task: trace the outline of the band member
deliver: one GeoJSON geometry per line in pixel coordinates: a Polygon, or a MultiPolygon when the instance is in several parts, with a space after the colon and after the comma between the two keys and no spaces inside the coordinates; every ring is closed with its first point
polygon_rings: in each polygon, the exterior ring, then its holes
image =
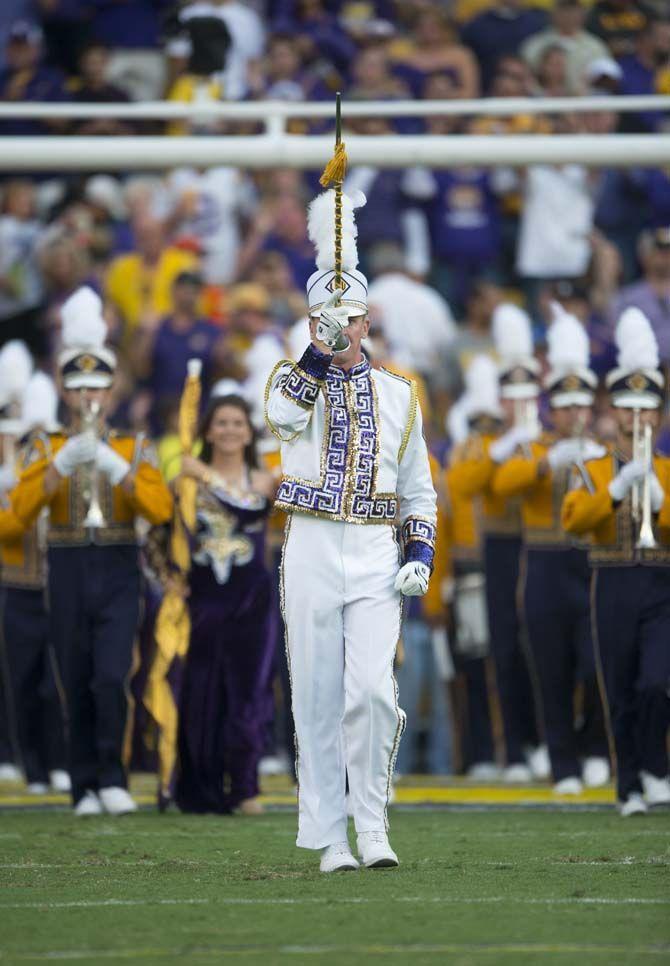
{"type": "Polygon", "coordinates": [[[653,439],[659,427],[664,388],[656,340],[648,319],[635,307],[622,313],[617,326],[618,366],[608,374],[606,381],[617,427],[616,442],[611,451],[586,463],[585,472],[575,475],[574,488],[563,500],[562,523],[569,534],[591,537],[590,561],[593,568],[591,601],[596,651],[607,699],[617,765],[617,797],[622,817],[644,813],[649,805],[670,803],[668,772],[667,735],[670,722],[670,647],[670,460],[653,454],[653,439]]]}
{"type": "Polygon", "coordinates": [[[368,867],[396,866],[399,860],[388,842],[386,812],[395,759],[404,724],[392,670],[401,617],[401,595],[423,595],[427,590],[434,550],[436,506],[415,386],[408,380],[371,367],[360,346],[368,331],[366,278],[358,271],[352,200],[342,196],[342,271],[334,271],[336,190],[317,197],[310,210],[310,234],[317,247],[317,270],[307,283],[311,341],[297,364],[281,363],[268,380],[266,412],[267,425],[280,439],[283,471],[275,505],[288,512],[282,571],[284,612],[296,731],[299,790],[298,846],[322,850],[321,871],[358,867],[347,841],[346,778],[361,860],[368,867]],[[398,549],[395,519],[400,519],[403,547],[398,549]]]}
{"type": "Polygon", "coordinates": [[[139,515],[156,524],[168,521],[172,510],[171,494],[162,481],[151,446],[143,438],[117,434],[108,429],[105,416],[117,361],[112,350],[104,345],[106,330],[99,297],[86,286],[73,294],[62,307],[63,345],[58,361],[63,399],[68,411],[68,425],[62,433],[50,433],[47,441],[36,439],[26,458],[28,464],[11,496],[12,510],[26,529],[33,525],[45,505],[50,511],[47,537],[51,634],[65,691],[69,726],[70,764],[73,802],[77,816],[100,814],[103,810],[115,815],[135,810],[136,804],[128,792],[122,756],[128,709],[126,688],[139,613],[140,586],[135,521],[139,515]]]}
{"type": "Polygon", "coordinates": [[[191,623],[190,645],[185,660],[180,699],[178,744],[179,754],[175,799],[181,810],[189,812],[229,812],[235,810],[247,815],[260,814],[258,765],[263,749],[267,689],[273,665],[275,636],[272,618],[272,591],[270,575],[264,563],[266,524],[275,487],[271,475],[259,469],[249,406],[237,395],[214,398],[204,418],[200,434],[203,446],[199,459],[186,455],[182,458],[182,473],[197,481],[196,517],[188,595],[191,623]]]}
{"type": "MultiPolygon", "coordinates": [[[[15,528],[14,539],[22,532],[21,526],[7,510],[7,493],[15,486],[16,474],[17,440],[22,430],[19,418],[21,397],[32,373],[33,361],[26,344],[20,340],[10,340],[0,350],[0,513],[3,519],[2,531],[4,540],[15,528]]],[[[14,700],[9,676],[5,637],[0,633],[0,781],[21,781],[22,773],[18,766],[19,752],[17,744],[14,700]]],[[[4,607],[5,594],[2,590],[3,580],[0,571],[0,613],[4,607]]]]}
{"type": "Polygon", "coordinates": [[[603,714],[597,685],[589,611],[589,570],[586,549],[577,547],[561,526],[561,505],[568,488],[571,467],[602,453],[604,449],[586,437],[598,377],[589,368],[589,339],[580,321],[555,304],[553,321],[548,334],[550,371],[546,381],[554,430],[540,435],[498,469],[493,477],[493,491],[504,498],[521,497],[525,559],[525,578],[523,590],[523,613],[542,699],[542,712],[556,794],[577,795],[582,791],[582,781],[589,786],[603,785],[610,779],[603,714]],[[578,730],[575,720],[575,689],[578,683],[582,689],[582,725],[578,730]]]}
{"type": "MultiPolygon", "coordinates": [[[[46,605],[46,511],[42,512],[34,525],[25,531],[9,507],[0,513],[0,555],[5,596],[3,627],[14,706],[20,755],[29,794],[44,794],[51,788],[58,792],[70,792],[70,780],[67,771],[64,710],[55,675],[54,656],[49,633],[49,622],[46,605]]],[[[23,466],[23,458],[38,437],[48,445],[47,432],[55,430],[58,399],[53,381],[44,373],[36,372],[30,378],[23,392],[20,416],[22,435],[15,469],[18,474],[23,466]]]]}
{"type": "Polygon", "coordinates": [[[460,702],[463,709],[459,715],[461,738],[461,766],[468,776],[480,780],[489,780],[498,777],[491,723],[488,674],[490,638],[486,609],[481,540],[481,499],[463,486],[469,462],[480,451],[482,434],[493,432],[501,416],[498,398],[496,366],[488,356],[478,356],[473,359],[465,374],[465,392],[451,408],[448,419],[448,428],[453,444],[445,477],[448,521],[448,536],[453,564],[454,585],[452,606],[455,668],[464,685],[460,702]]]}
{"type": "Polygon", "coordinates": [[[519,572],[522,547],[520,503],[518,499],[503,497],[493,491],[492,482],[497,466],[509,457],[520,443],[527,444],[537,431],[538,364],[533,355],[532,337],[529,317],[515,305],[503,303],[497,307],[493,316],[493,333],[498,357],[499,417],[495,423],[490,421],[473,440],[452,476],[453,489],[464,499],[480,499],[488,622],[505,749],[505,765],[502,776],[506,782],[521,783],[548,777],[549,765],[546,746],[539,744],[536,711],[518,605],[519,572]]]}

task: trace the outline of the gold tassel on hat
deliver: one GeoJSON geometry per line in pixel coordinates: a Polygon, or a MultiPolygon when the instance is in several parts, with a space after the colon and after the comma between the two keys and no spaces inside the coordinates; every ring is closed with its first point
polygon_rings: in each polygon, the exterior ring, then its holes
{"type": "Polygon", "coordinates": [[[327,164],[320,178],[320,184],[324,187],[328,187],[339,182],[341,186],[346,174],[347,161],[348,161],[344,142],[337,141],[334,154],[327,164]]]}

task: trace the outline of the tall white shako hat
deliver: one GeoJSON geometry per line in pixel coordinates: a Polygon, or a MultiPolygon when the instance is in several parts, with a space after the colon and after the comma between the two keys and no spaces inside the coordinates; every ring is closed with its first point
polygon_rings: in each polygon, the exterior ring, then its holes
{"type": "Polygon", "coordinates": [[[62,331],[62,349],[58,357],[58,368],[64,389],[107,388],[112,385],[117,363],[116,354],[104,344],[107,336],[107,325],[102,313],[102,300],[89,286],[81,286],[61,307],[62,331]]]}
{"type": "Polygon", "coordinates": [[[42,371],[35,371],[31,377],[25,388],[21,402],[21,420],[24,433],[38,428],[50,432],[57,430],[59,425],[57,417],[58,405],[58,395],[55,383],[52,378],[42,371]]]}
{"type": "Polygon", "coordinates": [[[0,433],[16,436],[20,435],[22,431],[22,424],[20,420],[21,399],[26,386],[30,379],[33,369],[33,360],[25,342],[18,340],[10,340],[0,350],[0,433]]]}
{"type": "MultiPolygon", "coordinates": [[[[335,234],[335,189],[329,189],[316,197],[308,207],[308,235],[315,247],[317,269],[307,281],[306,292],[310,316],[319,316],[321,308],[337,287],[335,264],[336,241],[335,234]]],[[[362,207],[366,202],[365,195],[358,190],[350,195],[342,193],[342,219],[341,238],[342,268],[339,285],[344,291],[339,304],[347,308],[349,317],[365,315],[368,309],[367,303],[368,285],[367,278],[357,269],[358,255],[356,242],[357,230],[354,213],[355,208],[362,207]]]]}
{"type": "Polygon", "coordinates": [[[577,317],[569,313],[557,302],[552,302],[551,307],[553,318],[547,333],[549,372],[545,380],[545,385],[549,393],[549,400],[552,408],[563,408],[571,406],[588,406],[593,403],[598,381],[596,374],[589,368],[589,340],[586,330],[577,317]]]}
{"type": "Polygon", "coordinates": [[[615,334],[615,340],[618,350],[617,367],[607,374],[606,383],[612,405],[618,408],[649,409],[659,408],[663,403],[665,383],[663,375],[659,368],[660,362],[657,341],[649,320],[638,307],[629,307],[623,311],[618,321],[615,334]]]}
{"type": "Polygon", "coordinates": [[[489,417],[496,420],[502,418],[502,412],[499,400],[499,383],[497,367],[490,356],[482,353],[474,356],[464,374],[465,388],[459,399],[450,407],[445,424],[452,442],[456,444],[462,442],[467,436],[475,421],[483,417],[489,417]]]}
{"type": "Polygon", "coordinates": [[[502,303],[493,311],[492,324],[493,337],[499,361],[498,373],[501,398],[521,400],[538,397],[540,389],[538,380],[539,364],[533,353],[533,341],[531,321],[527,313],[513,303],[502,303]]]}
{"type": "Polygon", "coordinates": [[[500,391],[498,370],[491,356],[481,353],[474,357],[467,368],[464,377],[465,383],[464,406],[467,419],[471,423],[478,418],[487,416],[493,419],[501,419],[503,414],[500,405],[500,391]]]}

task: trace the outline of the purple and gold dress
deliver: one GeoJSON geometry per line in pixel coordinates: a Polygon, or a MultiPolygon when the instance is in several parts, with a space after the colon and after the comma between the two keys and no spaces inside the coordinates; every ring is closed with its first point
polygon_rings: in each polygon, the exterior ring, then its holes
{"type": "Polygon", "coordinates": [[[199,484],[197,496],[197,525],[190,577],[191,640],[181,685],[178,744],[179,761],[175,797],[181,811],[228,813],[243,800],[258,795],[258,764],[263,748],[268,679],[272,672],[275,632],[272,611],[271,577],[264,562],[266,523],[271,506],[268,500],[247,487],[245,492],[232,494],[216,476],[210,488],[199,484]]]}

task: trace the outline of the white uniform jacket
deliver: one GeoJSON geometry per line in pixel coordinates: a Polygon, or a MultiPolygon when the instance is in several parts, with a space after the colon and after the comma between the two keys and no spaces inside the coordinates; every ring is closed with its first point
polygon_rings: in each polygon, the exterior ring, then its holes
{"type": "Polygon", "coordinates": [[[292,513],[301,513],[345,523],[401,525],[405,561],[420,560],[432,567],[436,522],[436,496],[432,483],[415,383],[382,369],[372,369],[366,358],[347,372],[331,364],[333,356],[323,354],[310,344],[298,363],[279,362],[267,383],[265,413],[268,426],[281,443],[283,477],[277,493],[276,507],[292,513]]]}

